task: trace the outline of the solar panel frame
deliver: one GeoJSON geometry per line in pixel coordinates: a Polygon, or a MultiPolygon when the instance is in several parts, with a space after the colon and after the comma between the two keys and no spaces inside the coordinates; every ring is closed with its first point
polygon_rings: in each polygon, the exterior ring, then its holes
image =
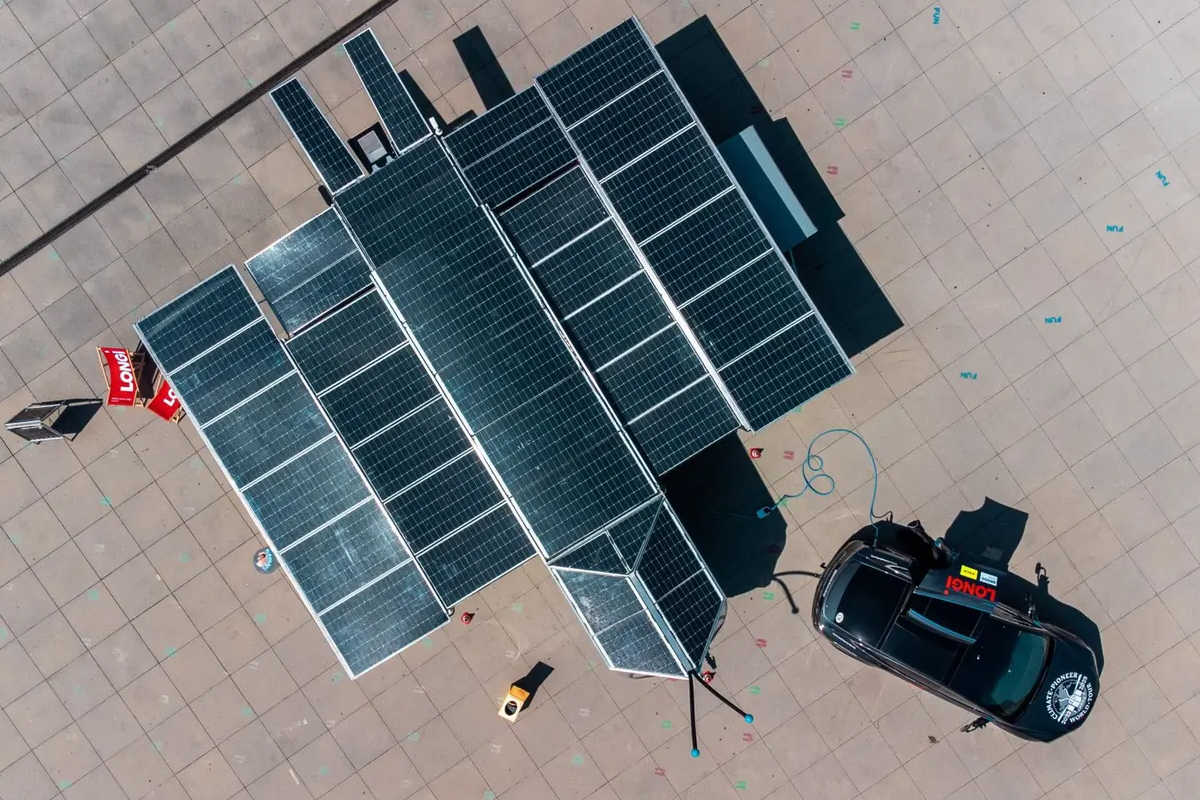
{"type": "MultiPolygon", "coordinates": [[[[198,429],[199,435],[215,458],[216,464],[250,513],[252,523],[268,546],[281,555],[280,563],[285,575],[292,584],[299,598],[315,621],[338,661],[349,677],[357,678],[397,655],[405,648],[415,643],[416,639],[409,639],[401,646],[368,664],[358,663],[352,665],[349,656],[336,641],[327,624],[314,608],[277,544],[228,471],[203,429],[198,429]]],[[[236,280],[245,296],[252,298],[249,288],[234,266],[230,265],[203,280],[197,285],[146,318],[150,319],[170,309],[172,305],[196,291],[203,291],[210,283],[219,284],[223,281],[236,280]]],[[[427,613],[413,629],[421,628],[428,635],[449,622],[450,616],[448,609],[438,605],[439,614],[431,616],[427,613]]],[[[133,324],[153,360],[162,365],[153,343],[146,341],[147,333],[142,330],[143,320],[133,324]]],[[[437,598],[430,583],[413,560],[414,567],[430,599],[436,602],[437,598]]],[[[179,395],[179,402],[188,416],[194,417],[187,396],[179,395]]],[[[394,526],[391,533],[403,544],[394,526]]],[[[164,368],[164,377],[170,380],[170,372],[164,368]]],[[[359,472],[360,479],[367,486],[365,477],[359,472]]],[[[327,418],[331,433],[334,427],[327,418]]],[[[320,405],[312,393],[314,403],[320,405]]],[[[378,498],[371,501],[379,504],[378,498]]],[[[279,348],[286,352],[281,343],[279,348]]]]}

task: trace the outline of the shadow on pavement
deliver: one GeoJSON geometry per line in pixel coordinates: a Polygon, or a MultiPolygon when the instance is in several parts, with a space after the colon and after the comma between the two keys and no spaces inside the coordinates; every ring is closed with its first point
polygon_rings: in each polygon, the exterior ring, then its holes
{"type": "Polygon", "coordinates": [[[726,595],[735,596],[770,584],[775,573],[775,567],[786,541],[786,524],[781,514],[772,514],[763,519],[756,518],[755,510],[773,503],[774,499],[736,435],[730,434],[660,477],[660,481],[673,507],[726,595]]]}
{"type": "Polygon", "coordinates": [[[662,42],[657,49],[714,142],[720,143],[752,125],[818,230],[790,253],[799,279],[849,357],[854,357],[904,325],[837,222],[844,215],[787,119],[773,120],[763,101],[748,82],[707,17],[702,17],[662,42]]]}

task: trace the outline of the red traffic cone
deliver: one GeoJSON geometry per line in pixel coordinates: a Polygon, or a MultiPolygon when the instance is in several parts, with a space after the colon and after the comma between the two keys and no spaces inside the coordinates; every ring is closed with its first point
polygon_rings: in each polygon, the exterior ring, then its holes
{"type": "Polygon", "coordinates": [[[464,625],[469,625],[475,615],[470,612],[463,612],[460,616],[460,620],[464,625]]]}
{"type": "Polygon", "coordinates": [[[701,679],[707,684],[711,684],[716,674],[712,671],[705,671],[701,673],[701,679]]]}
{"type": "Polygon", "coordinates": [[[763,448],[759,447],[752,447],[749,451],[749,455],[751,459],[760,459],[763,453],[763,448]]]}

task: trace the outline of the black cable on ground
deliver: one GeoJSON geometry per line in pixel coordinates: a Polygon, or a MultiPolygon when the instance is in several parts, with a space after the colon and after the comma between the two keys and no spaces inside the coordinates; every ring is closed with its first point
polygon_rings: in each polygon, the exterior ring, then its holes
{"type": "Polygon", "coordinates": [[[4,275],[134,186],[158,168],[164,166],[200,139],[264,96],[279,83],[305,67],[396,2],[398,0],[380,0],[258,85],[110,188],[0,263],[0,276],[4,275]]]}

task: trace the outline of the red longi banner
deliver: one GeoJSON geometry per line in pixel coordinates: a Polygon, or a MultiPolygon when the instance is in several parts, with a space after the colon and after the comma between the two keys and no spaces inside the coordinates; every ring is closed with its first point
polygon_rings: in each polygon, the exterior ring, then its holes
{"type": "Polygon", "coordinates": [[[157,392],[147,405],[148,409],[165,420],[173,421],[180,415],[182,408],[178,396],[165,379],[161,381],[157,392]]]}
{"type": "Polygon", "coordinates": [[[134,406],[137,400],[137,381],[129,351],[125,348],[101,347],[97,349],[106,371],[108,390],[105,404],[115,406],[134,406]]]}

